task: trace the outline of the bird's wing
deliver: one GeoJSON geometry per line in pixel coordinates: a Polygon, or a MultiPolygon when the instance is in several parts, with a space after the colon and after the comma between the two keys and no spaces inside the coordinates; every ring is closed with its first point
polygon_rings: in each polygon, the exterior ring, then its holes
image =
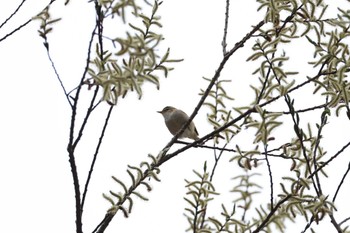
{"type": "MultiPolygon", "coordinates": [[[[188,128],[192,128],[193,127],[196,134],[198,137],[199,134],[195,126],[193,120],[188,127],[188,128]]],[[[187,120],[189,117],[186,113],[181,110],[178,110],[182,112],[181,113],[187,116],[187,120]]],[[[179,112],[178,114],[180,114],[179,112]]]]}

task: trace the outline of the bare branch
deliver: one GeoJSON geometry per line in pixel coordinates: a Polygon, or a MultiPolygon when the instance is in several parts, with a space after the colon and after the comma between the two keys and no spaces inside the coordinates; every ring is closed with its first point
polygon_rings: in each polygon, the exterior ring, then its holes
{"type": "Polygon", "coordinates": [[[22,6],[26,0],[22,0],[22,1],[11,15],[0,25],[0,29],[1,28],[15,15],[19,10],[22,6]]]}
{"type": "Polygon", "coordinates": [[[225,19],[223,38],[222,44],[223,54],[224,56],[227,52],[226,49],[227,45],[227,41],[226,41],[228,25],[229,18],[229,14],[230,0],[226,0],[226,4],[225,19]]]}
{"type": "Polygon", "coordinates": [[[267,155],[267,145],[265,145],[264,148],[265,159],[267,164],[268,172],[269,176],[270,190],[270,204],[272,210],[273,208],[273,179],[271,166],[267,155]]]}
{"type": "Polygon", "coordinates": [[[49,46],[45,47],[47,52],[48,57],[55,74],[57,79],[58,79],[59,82],[61,87],[68,102],[71,108],[73,107],[73,103],[72,105],[71,100],[60,77],[54,63],[52,59],[49,51],[48,47],[49,46]]]}
{"type": "Polygon", "coordinates": [[[90,168],[87,179],[85,185],[84,191],[82,197],[81,208],[81,212],[83,212],[83,211],[85,200],[86,197],[89,184],[92,174],[99,150],[102,144],[102,141],[104,137],[111,114],[113,109],[114,109],[114,105],[111,105],[107,114],[107,116],[105,120],[105,123],[102,130],[98,143],[96,147],[92,162],[90,168]]]}
{"type": "Polygon", "coordinates": [[[350,170],[350,161],[348,164],[348,167],[341,180],[333,197],[332,201],[335,202],[337,195],[340,189],[344,182],[346,177],[348,174],[350,170]]]}

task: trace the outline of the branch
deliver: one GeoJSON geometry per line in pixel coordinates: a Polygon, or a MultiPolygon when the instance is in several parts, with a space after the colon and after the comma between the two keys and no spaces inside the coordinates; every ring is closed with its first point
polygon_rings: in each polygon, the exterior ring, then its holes
{"type": "MultiPolygon", "coordinates": [[[[70,163],[73,180],[74,189],[75,193],[75,197],[76,215],[76,229],[77,233],[82,233],[82,218],[80,208],[81,210],[80,195],[80,190],[79,181],[76,164],[74,155],[74,151],[73,148],[68,145],[68,149],[67,147],[69,158],[69,163],[70,163]]],[[[70,130],[75,130],[72,126],[72,124],[70,130]]]]}
{"type": "Polygon", "coordinates": [[[343,152],[346,148],[350,146],[350,141],[345,145],[334,155],[328,160],[320,166],[313,172],[309,175],[308,179],[310,179],[312,177],[318,172],[326,166],[334,159],[343,152]]]}
{"type": "Polygon", "coordinates": [[[313,215],[312,215],[309,221],[304,228],[305,229],[301,232],[304,233],[309,229],[307,228],[311,228],[310,227],[313,222],[315,218],[313,215]]]}
{"type": "MultiPolygon", "coordinates": [[[[312,111],[314,110],[323,108],[327,106],[328,105],[328,101],[327,103],[307,108],[304,109],[294,110],[295,113],[302,113],[312,111]]],[[[280,113],[286,115],[291,114],[291,112],[289,111],[278,112],[268,111],[266,109],[266,113],[280,113]]]]}
{"type": "Polygon", "coordinates": [[[288,195],[277,203],[273,209],[272,209],[268,215],[264,220],[257,228],[257,229],[252,232],[253,233],[257,233],[261,231],[267,224],[271,218],[281,205],[293,196],[290,194],[288,195]]]}
{"type": "MultiPolygon", "coordinates": [[[[217,150],[231,152],[237,152],[237,150],[228,148],[225,147],[229,144],[226,144],[222,147],[213,146],[209,146],[201,144],[197,144],[192,146],[194,147],[192,148],[201,148],[213,150],[217,150]]],[[[301,159],[297,157],[290,157],[283,154],[274,154],[270,152],[277,151],[283,148],[283,146],[281,146],[278,148],[267,151],[266,155],[272,157],[276,157],[284,159],[292,159],[301,161],[303,159],[301,159]]],[[[193,144],[190,142],[186,142],[178,140],[174,143],[180,144],[189,145],[193,144]]],[[[265,155],[265,153],[263,152],[259,152],[260,155],[265,155]]],[[[256,159],[259,160],[267,160],[264,158],[260,158],[262,159],[256,159]]],[[[242,151],[242,153],[245,153],[247,151],[242,151]]]]}
{"type": "Polygon", "coordinates": [[[341,180],[339,184],[332,200],[332,202],[335,202],[337,195],[340,189],[344,182],[344,181],[350,170],[350,161],[348,164],[348,167],[341,180]]]}
{"type": "Polygon", "coordinates": [[[229,18],[229,9],[230,3],[229,1],[231,0],[226,0],[226,4],[225,19],[223,39],[222,44],[223,54],[224,56],[227,52],[226,50],[227,44],[226,39],[227,35],[227,31],[229,18]]]}
{"type": "Polygon", "coordinates": [[[73,104],[72,104],[68,94],[59,75],[54,63],[52,59],[49,51],[49,47],[47,46],[45,46],[49,60],[56,76],[56,77],[58,80],[62,89],[67,100],[71,108],[73,107],[73,104]]]}
{"type": "MultiPolygon", "coordinates": [[[[212,182],[215,171],[219,161],[224,151],[231,151],[236,152],[235,150],[231,149],[226,149],[227,144],[228,145],[227,141],[224,146],[222,147],[224,148],[219,148],[217,149],[221,151],[220,152],[218,156],[216,158],[216,153],[215,155],[215,160],[212,171],[210,177],[209,181],[212,182]]],[[[214,147],[214,152],[216,152],[215,148],[216,148],[214,145],[213,149],[214,147]]]]}
{"type": "Polygon", "coordinates": [[[270,182],[270,201],[271,209],[273,209],[273,179],[271,167],[267,154],[267,145],[265,145],[264,148],[265,159],[267,164],[268,171],[270,182]]]}
{"type": "Polygon", "coordinates": [[[15,15],[19,10],[22,6],[26,0],[22,0],[22,1],[13,13],[0,25],[0,29],[1,28],[15,15]]]}
{"type": "Polygon", "coordinates": [[[22,28],[29,24],[32,20],[33,19],[30,19],[28,20],[24,23],[15,29],[11,32],[6,35],[2,38],[0,38],[0,42],[1,42],[6,39],[8,39],[6,38],[12,35],[16,32],[20,30],[22,28]]]}
{"type": "Polygon", "coordinates": [[[86,125],[94,108],[95,100],[96,100],[99,88],[99,86],[97,86],[96,85],[95,90],[91,99],[90,104],[86,112],[86,114],[84,118],[83,122],[79,130],[79,132],[75,140],[74,141],[73,146],[74,150],[80,141],[84,131],[86,125]]]}
{"type": "MultiPolygon", "coordinates": [[[[313,160],[314,170],[317,170],[317,151],[319,147],[319,146],[322,136],[321,132],[322,134],[323,127],[327,124],[326,107],[324,111],[321,115],[321,123],[319,127],[318,126],[317,138],[316,136],[316,141],[313,153],[313,160]]],[[[320,193],[322,196],[322,190],[318,174],[317,172],[315,176],[316,180],[316,183],[318,187],[320,193]]]]}
{"type": "Polygon", "coordinates": [[[334,214],[329,214],[329,216],[331,220],[331,222],[336,229],[338,233],[344,233],[340,227],[340,226],[335,219],[333,215],[334,214]]]}
{"type": "Polygon", "coordinates": [[[343,221],[338,224],[341,225],[350,220],[350,217],[347,218],[343,220],[343,221]]]}
{"type": "Polygon", "coordinates": [[[85,185],[85,186],[82,198],[81,207],[81,212],[83,212],[83,211],[85,200],[87,193],[88,188],[91,177],[94,167],[100,147],[102,143],[107,126],[111,115],[112,111],[113,110],[115,105],[111,105],[108,112],[107,116],[105,120],[105,124],[104,125],[98,142],[93,158],[88,175],[85,185]]]}

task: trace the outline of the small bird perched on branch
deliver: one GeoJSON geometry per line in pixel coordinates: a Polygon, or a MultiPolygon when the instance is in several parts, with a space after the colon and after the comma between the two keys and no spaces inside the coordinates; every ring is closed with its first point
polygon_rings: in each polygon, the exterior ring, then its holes
{"type": "MultiPolygon", "coordinates": [[[[188,121],[189,117],[186,113],[179,109],[170,106],[166,106],[163,110],[157,112],[162,114],[164,118],[165,122],[166,125],[171,134],[174,135],[181,129],[184,124],[188,121]]],[[[193,122],[193,120],[189,125],[179,137],[180,138],[189,138],[194,140],[198,140],[199,139],[198,134],[198,132],[193,122]]]]}

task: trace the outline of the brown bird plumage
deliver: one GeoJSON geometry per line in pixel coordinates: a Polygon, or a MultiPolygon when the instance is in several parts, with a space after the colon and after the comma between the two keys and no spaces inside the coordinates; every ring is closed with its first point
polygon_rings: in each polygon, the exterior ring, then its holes
{"type": "MultiPolygon", "coordinates": [[[[166,126],[172,135],[175,135],[187,121],[190,117],[184,112],[183,111],[170,106],[166,106],[163,110],[159,111],[158,112],[162,114],[164,118],[166,126]]],[[[185,130],[180,136],[179,138],[189,138],[194,140],[198,140],[199,139],[198,134],[198,132],[193,122],[191,122],[187,128],[185,130]]]]}

